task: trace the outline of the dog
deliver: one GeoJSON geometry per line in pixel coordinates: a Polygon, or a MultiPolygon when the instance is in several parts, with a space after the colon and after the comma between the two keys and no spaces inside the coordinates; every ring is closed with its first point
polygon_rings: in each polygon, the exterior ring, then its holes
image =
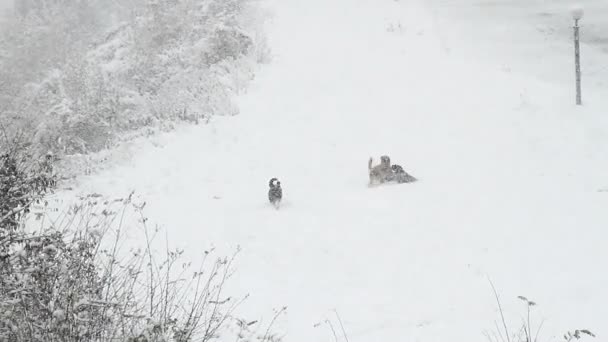
{"type": "Polygon", "coordinates": [[[283,195],[280,181],[276,178],[271,178],[269,182],[269,186],[268,197],[271,204],[277,209],[278,209],[283,195]]]}
{"type": "Polygon", "coordinates": [[[376,183],[384,183],[393,179],[393,170],[391,169],[391,165],[390,158],[385,155],[380,157],[380,165],[373,166],[373,159],[371,156],[368,162],[369,182],[370,186],[376,183]]]}
{"type": "Polygon", "coordinates": [[[404,170],[401,165],[395,164],[391,165],[391,167],[393,173],[394,179],[395,180],[399,183],[409,183],[417,181],[417,179],[406,172],[404,170]]]}

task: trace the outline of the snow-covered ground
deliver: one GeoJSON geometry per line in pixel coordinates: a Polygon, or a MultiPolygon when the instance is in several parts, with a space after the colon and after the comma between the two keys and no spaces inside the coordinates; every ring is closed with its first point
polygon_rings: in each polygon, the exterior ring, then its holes
{"type": "MultiPolygon", "coordinates": [[[[583,45],[585,106],[574,107],[572,56],[568,14],[549,16],[529,10],[533,7],[558,14],[559,5],[546,6],[547,1],[333,0],[265,0],[262,4],[274,14],[267,27],[275,59],[261,70],[248,92],[239,99],[240,116],[215,118],[207,125],[184,127],[139,144],[134,157],[98,174],[80,178],[74,190],[59,195],[64,198],[89,191],[117,197],[134,190],[147,201],[148,218],[167,229],[170,244],[186,248],[192,258],[212,244],[225,254],[241,246],[237,271],[228,290],[233,295],[251,294],[240,313],[269,322],[272,308],[288,305],[288,313],[274,325],[287,341],[334,341],[333,333],[324,321],[339,311],[350,341],[485,341],[483,330],[493,330],[498,315],[488,276],[499,290],[507,317],[516,330],[526,307],[515,296],[523,295],[537,302],[533,325],[546,319],[538,341],[557,341],[567,329],[587,328],[604,337],[608,315],[606,231],[608,220],[608,148],[608,98],[602,96],[606,71],[600,63],[606,60],[601,44],[587,39],[583,45]],[[415,184],[367,188],[367,159],[385,154],[421,180],[415,184]],[[283,183],[285,202],[278,212],[266,203],[267,181],[277,176],[283,183]],[[538,28],[553,28],[549,34],[538,28]]],[[[585,25],[600,25],[600,19],[587,12],[585,25]]]]}

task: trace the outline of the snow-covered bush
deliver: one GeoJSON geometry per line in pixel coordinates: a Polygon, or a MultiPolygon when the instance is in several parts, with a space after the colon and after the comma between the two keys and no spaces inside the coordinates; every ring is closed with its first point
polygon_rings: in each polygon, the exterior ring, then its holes
{"type": "Polygon", "coordinates": [[[131,195],[123,199],[105,200],[94,194],[84,197],[58,220],[52,220],[52,224],[36,226],[37,218],[28,216],[28,208],[55,186],[52,155],[48,155],[38,164],[30,151],[32,146],[2,130],[4,142],[0,147],[0,257],[0,341],[158,341],[208,341],[222,334],[236,334],[241,341],[255,340],[270,341],[268,330],[260,337],[253,322],[234,317],[234,311],[242,301],[223,295],[224,287],[233,271],[231,266],[234,258],[215,258],[212,251],[206,252],[201,265],[192,271],[189,263],[184,261],[180,250],[168,250],[160,253],[153,248],[156,231],[148,229],[141,205],[134,203],[131,195]],[[123,219],[126,212],[140,217],[140,230],[146,243],[128,251],[120,249],[124,234],[123,219]]]}
{"type": "Polygon", "coordinates": [[[3,130],[4,137],[0,139],[0,160],[0,231],[13,231],[18,228],[19,219],[28,210],[30,205],[53,188],[55,181],[52,164],[52,156],[48,155],[44,157],[39,162],[35,162],[36,158],[31,151],[31,146],[23,142],[20,136],[10,137],[7,132],[3,130]]]}
{"type": "Polygon", "coordinates": [[[184,120],[192,122],[215,115],[235,115],[238,111],[232,100],[253,76],[255,65],[259,60],[263,42],[255,24],[253,6],[246,0],[139,0],[124,2],[99,0],[69,1],[42,0],[19,2],[18,16],[3,21],[3,35],[0,39],[0,116],[11,129],[22,129],[35,135],[35,144],[66,154],[94,152],[107,147],[124,133],[150,126],[162,126],[167,122],[184,120]]]}
{"type": "Polygon", "coordinates": [[[41,236],[30,236],[20,233],[2,235],[0,246],[0,271],[3,275],[0,282],[0,339],[12,341],[40,341],[61,340],[65,341],[92,340],[98,328],[103,326],[104,322],[102,299],[101,295],[104,287],[94,262],[97,240],[90,234],[84,234],[67,241],[61,232],[51,232],[41,236]]]}
{"type": "Polygon", "coordinates": [[[235,317],[235,310],[242,301],[225,295],[224,288],[233,271],[232,266],[235,257],[214,257],[214,251],[205,251],[202,263],[193,269],[183,258],[183,250],[155,251],[155,231],[147,227],[142,205],[133,203],[133,196],[110,201],[93,194],[83,198],[81,203],[71,208],[62,221],[66,223],[30,235],[21,230],[12,231],[4,230],[0,238],[0,341],[130,341],[134,342],[195,341],[209,341],[221,336],[228,340],[251,341],[270,341],[270,327],[257,331],[256,322],[235,317]],[[132,232],[121,225],[126,212],[141,216],[139,231],[145,244],[127,251],[121,248],[124,237],[132,232]]]}

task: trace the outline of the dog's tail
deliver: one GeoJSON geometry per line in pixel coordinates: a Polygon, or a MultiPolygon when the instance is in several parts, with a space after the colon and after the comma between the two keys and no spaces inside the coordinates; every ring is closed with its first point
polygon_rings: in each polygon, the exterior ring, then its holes
{"type": "Polygon", "coordinates": [[[368,163],[368,170],[371,170],[372,169],[372,165],[373,161],[372,157],[370,157],[368,163]]]}
{"type": "Polygon", "coordinates": [[[272,188],[276,186],[275,183],[276,182],[280,184],[280,183],[277,178],[271,178],[269,182],[269,188],[270,186],[272,188]]]}

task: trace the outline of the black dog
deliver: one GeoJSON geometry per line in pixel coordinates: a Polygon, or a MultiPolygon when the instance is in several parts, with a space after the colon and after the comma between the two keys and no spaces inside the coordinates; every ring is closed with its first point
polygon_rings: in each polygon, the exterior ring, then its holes
{"type": "Polygon", "coordinates": [[[277,178],[272,178],[269,183],[269,187],[268,196],[270,203],[274,205],[276,209],[278,209],[281,201],[282,199],[282,190],[280,180],[279,182],[277,178]]]}
{"type": "Polygon", "coordinates": [[[406,172],[404,170],[401,166],[397,164],[392,164],[391,168],[393,172],[393,179],[397,181],[399,183],[409,183],[417,181],[417,179],[406,172]]]}

